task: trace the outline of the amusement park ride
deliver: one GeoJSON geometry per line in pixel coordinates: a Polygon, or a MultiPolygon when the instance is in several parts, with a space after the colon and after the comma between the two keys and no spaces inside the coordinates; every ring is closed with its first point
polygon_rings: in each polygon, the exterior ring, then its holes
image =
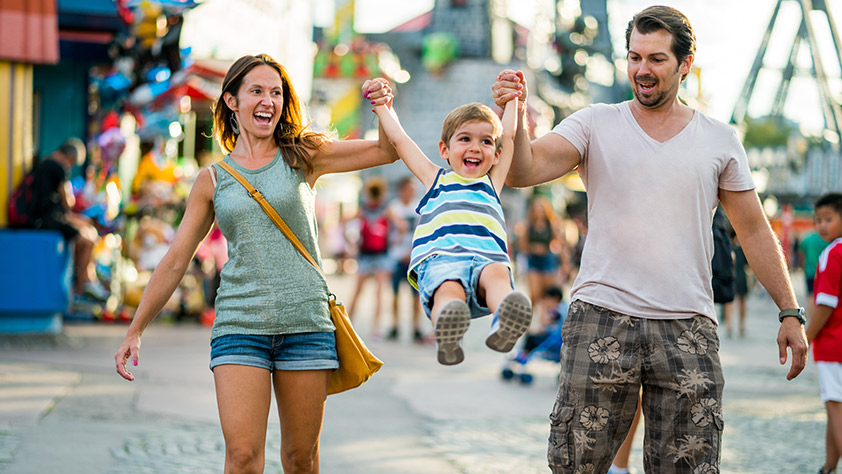
{"type": "Polygon", "coordinates": [[[803,41],[807,44],[812,64],[809,74],[817,83],[824,123],[824,142],[838,152],[842,135],[842,109],[838,100],[834,98],[828,83],[828,76],[820,54],[814,21],[817,16],[812,12],[821,12],[828,24],[838,66],[842,72],[842,42],[826,0],[777,0],[772,15],[741,93],[734,108],[730,122],[734,124],[741,124],[745,120],[749,103],[755,88],[760,71],[764,68],[768,47],[780,13],[782,4],[786,1],[795,1],[801,12],[801,23],[793,40],[786,64],[781,74],[780,82],[769,114],[773,119],[783,119],[783,111],[793,78],[799,71],[797,67],[797,60],[803,41]]]}

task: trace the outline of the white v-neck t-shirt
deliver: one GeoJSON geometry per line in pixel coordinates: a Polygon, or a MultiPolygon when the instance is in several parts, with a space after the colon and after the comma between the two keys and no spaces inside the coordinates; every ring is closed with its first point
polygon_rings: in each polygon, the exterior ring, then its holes
{"type": "Polygon", "coordinates": [[[577,299],[631,316],[653,319],[676,319],[704,315],[716,321],[711,283],[712,235],[712,214],[718,202],[718,190],[743,191],[755,189],[744,149],[732,128],[697,111],[684,129],[667,141],[659,142],[647,135],[634,118],[627,102],[618,104],[596,104],[576,112],[557,125],[552,131],[569,141],[580,153],[579,173],[585,185],[588,199],[588,231],[579,272],[571,292],[571,299],[577,299]]]}

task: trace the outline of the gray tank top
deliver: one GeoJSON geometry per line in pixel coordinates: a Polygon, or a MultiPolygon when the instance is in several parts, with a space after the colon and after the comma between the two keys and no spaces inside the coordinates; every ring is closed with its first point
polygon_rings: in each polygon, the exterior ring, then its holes
{"type": "MultiPolygon", "coordinates": [[[[328,290],[325,281],[317,271],[293,246],[241,184],[222,168],[214,163],[217,179],[213,200],[216,219],[222,233],[227,238],[229,259],[221,269],[221,281],[215,302],[216,317],[210,339],[229,334],[281,334],[311,332],[329,332],[334,330],[329,314],[327,300],[328,290]]],[[[321,266],[315,215],[315,193],[310,187],[303,172],[291,169],[283,160],[279,150],[272,162],[266,166],[253,170],[242,167],[225,155],[224,160],[243,175],[271,204],[314,258],[321,266]]]]}

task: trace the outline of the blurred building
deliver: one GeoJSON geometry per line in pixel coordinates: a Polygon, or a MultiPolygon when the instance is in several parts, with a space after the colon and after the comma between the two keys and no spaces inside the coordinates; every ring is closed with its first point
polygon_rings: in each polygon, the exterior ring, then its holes
{"type": "Polygon", "coordinates": [[[36,0],[21,2],[3,2],[0,9],[0,95],[13,98],[0,104],[0,191],[0,226],[6,223],[7,198],[23,176],[32,166],[34,157],[50,153],[70,136],[87,138],[88,70],[94,64],[107,59],[106,49],[122,26],[113,0],[36,0]]]}

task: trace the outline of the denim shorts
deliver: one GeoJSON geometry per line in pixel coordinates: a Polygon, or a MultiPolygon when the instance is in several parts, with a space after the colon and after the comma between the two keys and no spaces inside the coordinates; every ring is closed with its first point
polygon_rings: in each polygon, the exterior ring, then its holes
{"type": "Polygon", "coordinates": [[[391,272],[394,266],[394,262],[386,253],[380,254],[361,254],[357,258],[359,274],[370,274],[387,272],[391,272]]]}
{"type": "MultiPolygon", "coordinates": [[[[471,312],[471,317],[475,318],[488,315],[490,311],[486,305],[479,301],[476,294],[479,286],[479,280],[482,270],[488,265],[495,262],[483,257],[473,255],[459,256],[436,254],[428,257],[415,267],[415,272],[417,276],[417,282],[421,303],[427,317],[431,318],[433,294],[445,281],[460,281],[466,293],[466,302],[471,312]]],[[[511,272],[509,272],[512,286],[511,272]]]]}
{"type": "Polygon", "coordinates": [[[558,269],[559,259],[558,255],[551,253],[544,255],[527,254],[527,271],[543,273],[550,273],[554,272],[558,269]]]}
{"type": "Polygon", "coordinates": [[[243,365],[264,368],[268,370],[314,370],[335,369],[339,367],[333,332],[311,332],[304,333],[273,335],[261,335],[239,334],[225,335],[214,338],[211,342],[211,354],[210,369],[223,364],[243,365]]]}

